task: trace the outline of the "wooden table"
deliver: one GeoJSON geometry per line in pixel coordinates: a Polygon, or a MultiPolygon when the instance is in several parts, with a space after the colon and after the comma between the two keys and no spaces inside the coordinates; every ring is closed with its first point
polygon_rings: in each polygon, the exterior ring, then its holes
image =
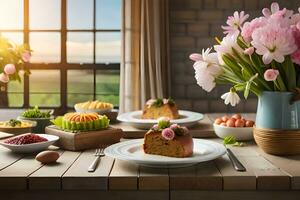
{"type": "MultiPolygon", "coordinates": [[[[43,165],[34,160],[34,155],[24,155],[14,154],[0,145],[0,179],[1,199],[5,200],[24,199],[38,200],[69,199],[75,200],[84,199],[120,199],[124,200],[131,199],[155,200],[164,199],[198,199],[213,200],[218,199],[243,200],[270,199],[274,200],[285,199],[300,199],[300,156],[286,157],[278,157],[265,154],[252,142],[243,147],[231,147],[232,150],[246,167],[248,172],[239,172],[235,171],[226,155],[214,161],[199,164],[191,167],[174,169],[158,169],[142,167],[128,162],[113,159],[109,157],[103,157],[95,173],[88,173],[87,169],[94,158],[92,149],[83,152],[59,151],[61,155],[56,165],[43,165]]],[[[220,143],[221,139],[208,138],[220,143]]],[[[212,120],[217,115],[211,115],[212,120]]]]}

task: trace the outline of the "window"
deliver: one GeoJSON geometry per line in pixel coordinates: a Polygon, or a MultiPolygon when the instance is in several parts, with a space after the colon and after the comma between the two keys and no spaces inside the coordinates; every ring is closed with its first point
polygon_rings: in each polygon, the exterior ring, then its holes
{"type": "Polygon", "coordinates": [[[35,106],[55,108],[60,113],[66,112],[71,107],[78,102],[96,99],[108,101],[117,105],[119,96],[119,84],[121,45],[121,8],[122,0],[0,0],[0,31],[3,36],[9,38],[14,42],[20,44],[24,42],[29,43],[33,51],[31,61],[27,66],[32,72],[31,76],[22,75],[22,83],[14,82],[10,82],[7,86],[7,92],[5,97],[8,101],[7,107],[24,107],[35,106]],[[14,13],[13,18],[11,13],[14,13]]]}

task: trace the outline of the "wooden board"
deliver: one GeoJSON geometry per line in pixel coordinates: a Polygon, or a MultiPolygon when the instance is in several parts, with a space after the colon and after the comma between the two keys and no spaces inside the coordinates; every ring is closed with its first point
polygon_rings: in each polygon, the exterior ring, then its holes
{"type": "Polygon", "coordinates": [[[101,158],[97,168],[96,168],[95,172],[91,173],[87,171],[88,168],[95,158],[94,154],[94,150],[87,150],[82,153],[68,170],[62,177],[62,188],[69,190],[83,189],[96,190],[108,190],[108,176],[110,172],[113,165],[114,159],[105,156],[101,158]]]}
{"type": "Polygon", "coordinates": [[[99,147],[105,145],[113,144],[119,142],[123,135],[123,133],[121,129],[111,128],[111,127],[107,129],[95,131],[81,132],[74,133],[70,132],[68,132],[58,129],[54,126],[49,126],[48,128],[47,126],[45,132],[48,134],[59,136],[60,138],[56,145],[66,150],[77,151],[81,150],[98,148],[99,147]]]}

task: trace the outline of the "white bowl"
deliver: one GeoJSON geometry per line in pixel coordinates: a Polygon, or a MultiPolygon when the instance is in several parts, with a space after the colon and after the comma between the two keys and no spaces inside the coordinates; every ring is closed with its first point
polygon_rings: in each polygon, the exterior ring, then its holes
{"type": "Polygon", "coordinates": [[[215,124],[213,124],[214,130],[217,136],[224,139],[227,136],[233,136],[237,139],[235,140],[242,141],[253,140],[253,127],[228,127],[215,124]]]}
{"type": "MultiPolygon", "coordinates": [[[[57,136],[45,134],[35,134],[47,139],[48,141],[36,143],[20,145],[10,144],[4,143],[4,141],[0,141],[0,144],[5,147],[9,149],[14,152],[21,153],[27,153],[38,152],[42,151],[46,149],[60,138],[57,136]]],[[[21,136],[19,135],[20,136],[15,136],[17,137],[21,136]]]]}

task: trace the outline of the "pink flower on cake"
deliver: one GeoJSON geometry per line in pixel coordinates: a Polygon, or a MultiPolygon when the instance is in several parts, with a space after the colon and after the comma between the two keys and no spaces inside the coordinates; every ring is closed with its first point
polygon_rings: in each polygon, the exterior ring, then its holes
{"type": "Polygon", "coordinates": [[[279,24],[271,23],[263,27],[257,29],[252,33],[253,40],[251,43],[256,50],[256,53],[263,56],[263,60],[262,58],[264,64],[269,64],[274,60],[280,63],[284,62],[284,56],[291,54],[297,50],[297,46],[295,45],[295,41],[291,30],[286,28],[282,28],[279,24]]]}
{"type": "Polygon", "coordinates": [[[176,130],[178,128],[178,124],[173,124],[169,127],[173,130],[176,130]]]}
{"type": "Polygon", "coordinates": [[[171,140],[175,137],[175,133],[174,132],[171,128],[167,128],[163,130],[162,133],[162,137],[167,140],[171,140]]]}
{"type": "Polygon", "coordinates": [[[29,62],[31,57],[31,55],[29,51],[25,51],[22,55],[22,58],[24,62],[29,62]]]}
{"type": "Polygon", "coordinates": [[[7,74],[3,73],[1,73],[0,76],[0,81],[4,83],[8,83],[9,81],[9,76],[7,74]]]}
{"type": "Polygon", "coordinates": [[[276,80],[278,75],[279,75],[279,71],[277,70],[271,69],[269,69],[265,71],[264,75],[264,79],[267,81],[274,81],[276,80]]]}
{"type": "Polygon", "coordinates": [[[249,15],[247,13],[246,16],[244,11],[239,12],[235,11],[233,15],[234,16],[229,16],[226,22],[228,26],[222,26],[222,27],[224,31],[225,29],[224,34],[228,34],[230,36],[235,35],[235,36],[239,35],[240,31],[241,30],[239,30],[244,22],[248,19],[249,15]]]}
{"type": "Polygon", "coordinates": [[[16,71],[15,65],[13,64],[6,64],[4,68],[4,72],[9,75],[11,75],[15,73],[16,71]]]}

